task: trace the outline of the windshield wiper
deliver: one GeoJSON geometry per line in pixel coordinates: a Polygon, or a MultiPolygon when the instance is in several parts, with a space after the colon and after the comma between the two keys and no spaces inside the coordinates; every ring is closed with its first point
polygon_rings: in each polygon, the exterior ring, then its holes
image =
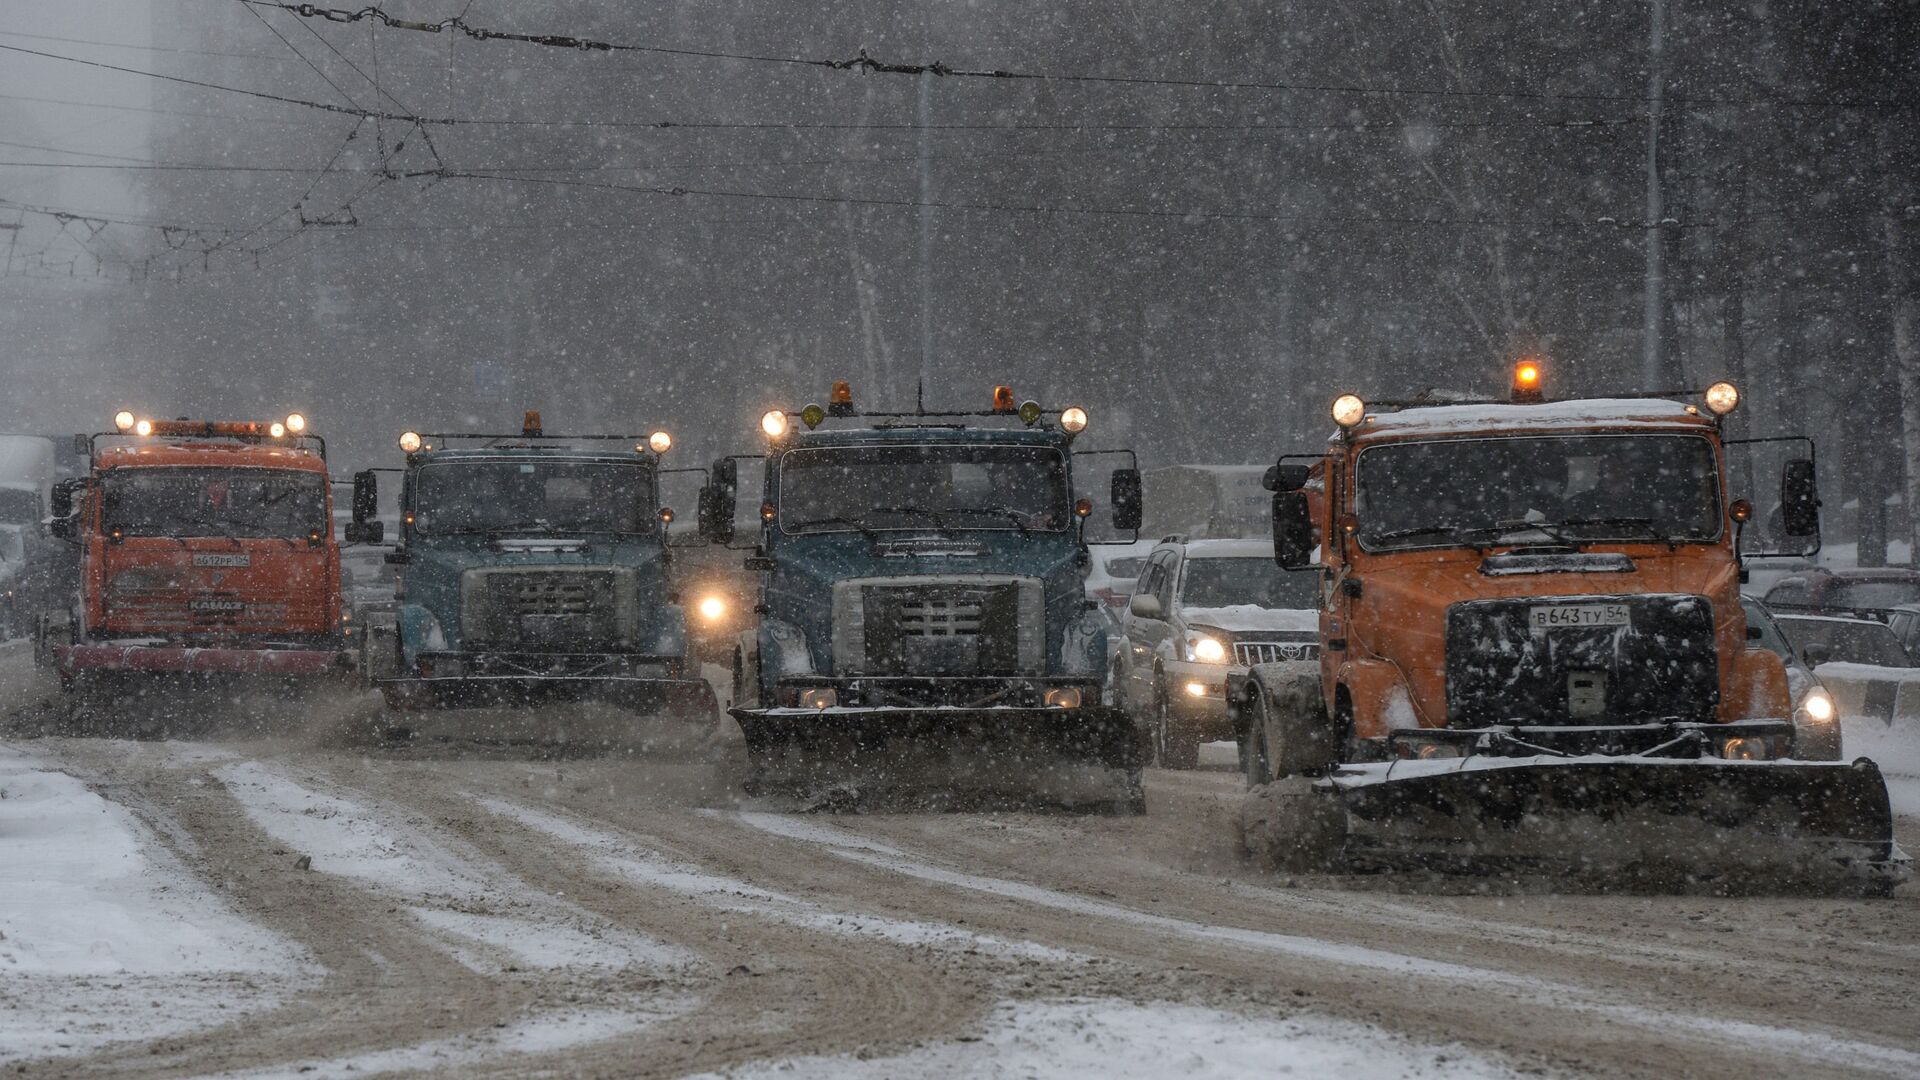
{"type": "Polygon", "coordinates": [[[1395,541],[1430,536],[1436,536],[1458,541],[1465,546],[1484,551],[1487,545],[1484,541],[1476,541],[1465,539],[1470,536],[1508,531],[1500,528],[1467,528],[1458,526],[1430,525],[1395,530],[1362,538],[1370,544],[1389,543],[1395,541]]]}
{"type": "Polygon", "coordinates": [[[1030,535],[1032,530],[1019,512],[1003,507],[949,507],[946,512],[952,514],[968,513],[1003,516],[1012,522],[1023,537],[1030,535]]]}
{"type": "Polygon", "coordinates": [[[1621,516],[1617,517],[1570,518],[1559,524],[1575,527],[1625,527],[1639,529],[1652,538],[1671,547],[1676,546],[1680,542],[1680,538],[1665,532],[1650,518],[1642,517],[1621,516]]]}
{"type": "Polygon", "coordinates": [[[867,513],[892,513],[906,516],[921,515],[932,521],[935,526],[943,529],[947,527],[946,521],[940,513],[930,509],[913,504],[896,506],[872,507],[867,513]]]}
{"type": "Polygon", "coordinates": [[[877,532],[861,521],[845,516],[834,515],[794,522],[783,523],[785,527],[793,531],[801,531],[814,526],[838,524],[850,526],[868,538],[878,542],[879,536],[877,532]]]}

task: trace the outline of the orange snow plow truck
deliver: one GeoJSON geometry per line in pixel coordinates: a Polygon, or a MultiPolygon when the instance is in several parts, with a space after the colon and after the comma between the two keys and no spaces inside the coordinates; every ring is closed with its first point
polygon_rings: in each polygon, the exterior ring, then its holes
{"type": "Polygon", "coordinates": [[[75,437],[89,457],[89,473],[54,489],[53,532],[81,548],[81,587],[72,610],[46,616],[39,627],[36,658],[59,675],[62,689],[88,699],[134,692],[160,675],[220,678],[319,676],[346,666],[338,546],[334,536],[325,446],[297,412],[280,421],[148,420],[124,411],[115,416],[116,432],[75,437]]]}
{"type": "Polygon", "coordinates": [[[1510,400],[1433,405],[1338,398],[1331,409],[1337,429],[1324,453],[1284,457],[1269,471],[1276,559],[1286,569],[1321,574],[1320,659],[1256,666],[1227,688],[1250,787],[1248,845],[1294,865],[1583,873],[1707,882],[1813,880],[1887,890],[1905,877],[1907,860],[1894,845],[1887,789],[1874,762],[1805,762],[1796,758],[1794,711],[1783,663],[1747,625],[1740,602],[1744,558],[1817,549],[1818,508],[1811,443],[1801,439],[1727,440],[1722,430],[1740,395],[1729,382],[1708,387],[1698,404],[1652,397],[1549,402],[1540,392],[1541,367],[1517,365],[1510,400]],[[1788,454],[1775,472],[1728,468],[1729,450],[1746,441],[1788,454]],[[1746,477],[1779,477],[1778,489],[1728,491],[1746,477]],[[1764,535],[1796,551],[1753,551],[1764,535]],[[1759,518],[1745,494],[1768,505],[1759,518]]]}

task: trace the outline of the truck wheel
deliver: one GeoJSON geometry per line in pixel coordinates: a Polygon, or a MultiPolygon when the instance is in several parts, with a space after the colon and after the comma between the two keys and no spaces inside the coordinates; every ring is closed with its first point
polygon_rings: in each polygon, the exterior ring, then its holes
{"type": "Polygon", "coordinates": [[[1197,767],[1199,740],[1191,731],[1183,730],[1179,721],[1173,716],[1163,685],[1156,693],[1153,727],[1155,764],[1162,768],[1177,769],[1192,769],[1197,767]]]}
{"type": "Polygon", "coordinates": [[[1249,712],[1248,731],[1243,741],[1240,756],[1248,788],[1251,789],[1271,782],[1273,778],[1267,744],[1267,710],[1265,694],[1257,684],[1253,684],[1246,707],[1249,712]]]}
{"type": "Polygon", "coordinates": [[[1240,824],[1242,850],[1255,862],[1285,872],[1324,872],[1337,870],[1346,835],[1345,813],[1336,796],[1313,789],[1313,781],[1303,777],[1292,777],[1253,788],[1242,804],[1240,824]]]}
{"type": "Polygon", "coordinates": [[[1275,780],[1290,776],[1323,774],[1339,761],[1342,740],[1338,737],[1325,704],[1317,668],[1264,675],[1253,686],[1257,708],[1255,724],[1265,735],[1269,775],[1275,780]]]}

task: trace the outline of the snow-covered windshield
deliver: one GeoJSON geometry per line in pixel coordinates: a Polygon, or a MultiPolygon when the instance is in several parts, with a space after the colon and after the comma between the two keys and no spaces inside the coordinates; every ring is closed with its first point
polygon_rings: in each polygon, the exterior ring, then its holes
{"type": "Polygon", "coordinates": [[[1803,655],[1812,647],[1819,662],[1840,662],[1892,667],[1912,667],[1915,663],[1886,624],[1868,620],[1783,616],[1778,619],[1780,626],[1803,655]]]}
{"type": "Polygon", "coordinates": [[[1320,603],[1318,574],[1291,572],[1280,567],[1270,558],[1248,557],[1192,557],[1185,562],[1180,602],[1186,608],[1216,608],[1249,605],[1271,609],[1317,609],[1320,603]]]}
{"type": "Polygon", "coordinates": [[[316,473],[254,468],[141,467],[113,469],[102,479],[104,526],[128,536],[305,538],[314,530],[331,531],[326,504],[326,478],[316,473]]]}
{"type": "Polygon", "coordinates": [[[487,533],[651,533],[655,527],[653,470],[639,463],[511,460],[448,461],[421,467],[414,484],[414,531],[427,535],[487,533]]]}
{"type": "Polygon", "coordinates": [[[1629,436],[1556,436],[1456,439],[1381,445],[1361,452],[1357,468],[1358,539],[1367,550],[1418,548],[1497,542],[1513,533],[1560,542],[1607,540],[1703,541],[1718,537],[1721,527],[1718,471],[1711,442],[1696,435],[1641,435],[1629,436]]]}
{"type": "Polygon", "coordinates": [[[780,460],[779,527],[788,534],[861,530],[939,529],[1061,531],[1070,525],[1065,459],[1056,449],[1031,446],[931,445],[815,448],[790,451],[780,460]]]}

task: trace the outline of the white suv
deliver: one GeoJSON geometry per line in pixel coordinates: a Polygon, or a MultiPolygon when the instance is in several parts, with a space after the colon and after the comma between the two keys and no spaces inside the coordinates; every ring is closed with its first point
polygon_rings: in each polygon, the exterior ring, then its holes
{"type": "Polygon", "coordinates": [[[1152,735],[1157,764],[1174,768],[1193,768],[1202,742],[1235,738],[1224,697],[1226,677],[1261,662],[1318,659],[1320,574],[1277,567],[1269,540],[1191,540],[1170,536],[1152,549],[1122,618],[1124,642],[1116,652],[1114,680],[1121,705],[1152,735]]]}

